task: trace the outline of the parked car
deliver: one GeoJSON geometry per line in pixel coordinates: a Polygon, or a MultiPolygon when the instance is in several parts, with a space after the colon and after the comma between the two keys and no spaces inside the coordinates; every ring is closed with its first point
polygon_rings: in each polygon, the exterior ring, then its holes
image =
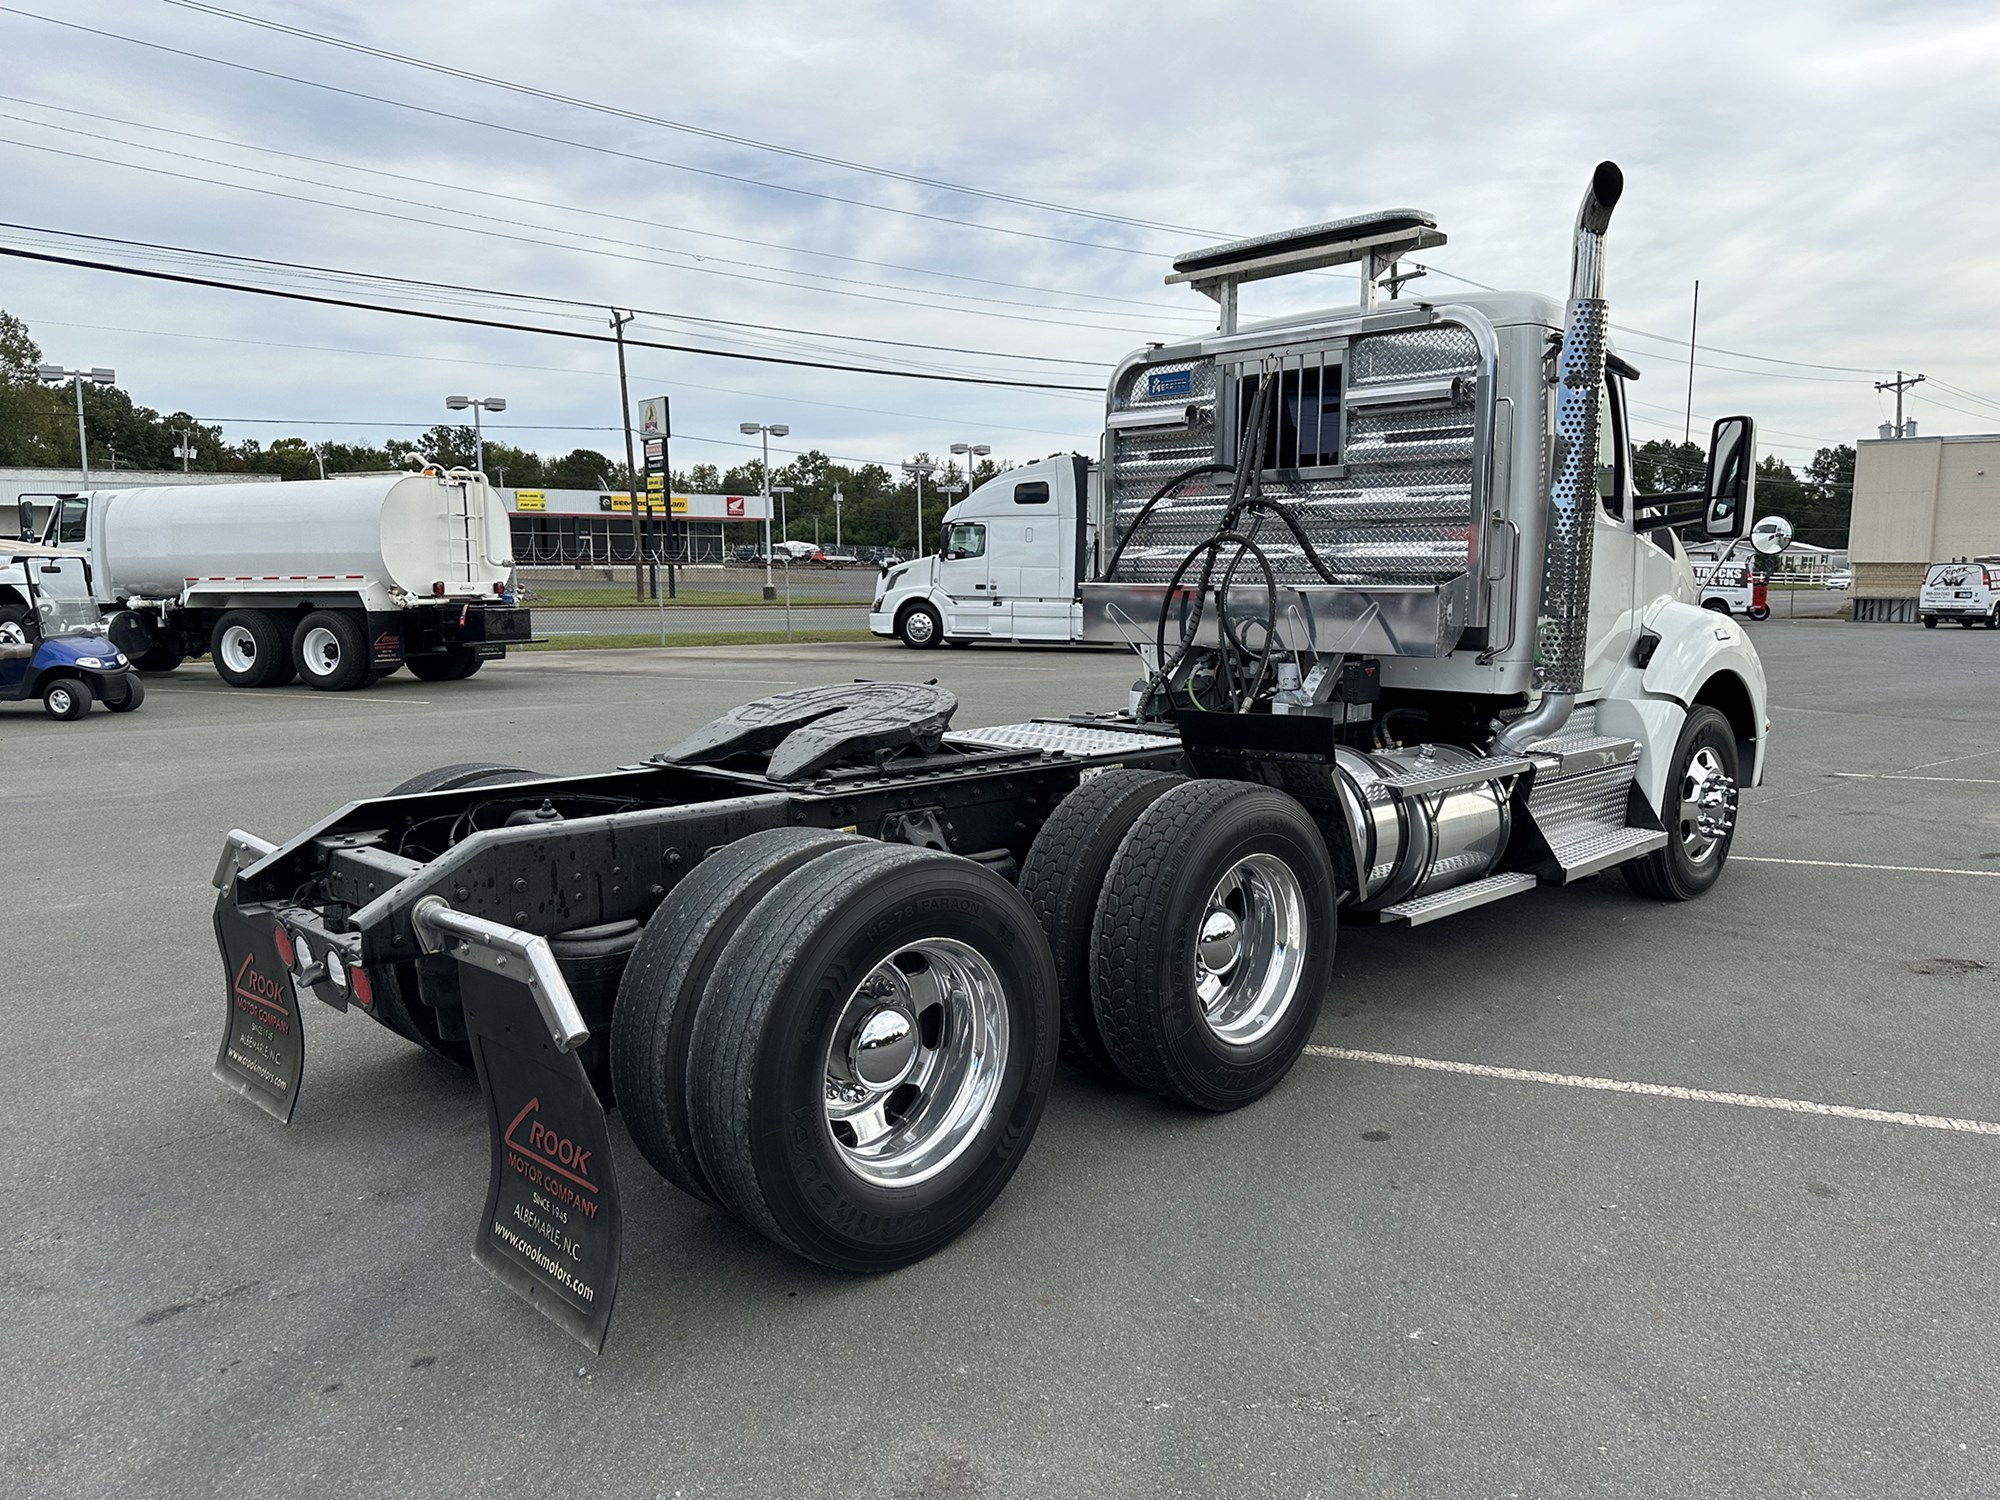
{"type": "Polygon", "coordinates": [[[1833,591],[1846,591],[1852,586],[1852,574],[1848,571],[1840,571],[1828,575],[1823,586],[1827,589],[1833,591]]]}
{"type": "Polygon", "coordinates": [[[1982,625],[2000,630],[2000,565],[1990,565],[1978,560],[1962,560],[1931,564],[1920,592],[1919,610],[1923,626],[1934,629],[1941,620],[1955,620],[1962,626],[1982,625]]]}

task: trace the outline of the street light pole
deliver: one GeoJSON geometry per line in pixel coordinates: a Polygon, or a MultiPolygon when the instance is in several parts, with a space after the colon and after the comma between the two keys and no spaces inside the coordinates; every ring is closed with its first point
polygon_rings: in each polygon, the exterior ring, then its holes
{"type": "Polygon", "coordinates": [[[929,461],[915,460],[901,464],[902,471],[914,479],[916,495],[916,544],[914,556],[920,557],[924,555],[922,526],[923,518],[922,482],[925,477],[935,471],[935,465],[929,461]]]}
{"type": "Polygon", "coordinates": [[[769,454],[769,436],[787,437],[790,430],[788,424],[741,422],[738,430],[745,435],[761,435],[762,461],[760,475],[760,490],[764,505],[763,529],[766,576],[762,595],[767,601],[777,597],[772,571],[772,552],[770,518],[770,502],[771,496],[769,454]]]}
{"type": "Polygon", "coordinates": [[[965,456],[965,467],[964,480],[967,494],[971,493],[974,483],[973,468],[977,458],[989,455],[992,451],[990,445],[965,442],[956,442],[950,445],[951,453],[965,456]]]}
{"type": "Polygon", "coordinates": [[[623,428],[629,480],[628,493],[631,500],[635,549],[635,598],[643,600],[646,594],[644,579],[647,574],[641,557],[646,526],[641,517],[637,487],[637,470],[635,462],[625,356],[624,326],[636,317],[635,313],[620,314],[613,308],[610,322],[616,340],[621,402],[621,422],[623,428]]]}
{"type": "Polygon", "coordinates": [[[771,486],[771,494],[778,498],[780,521],[780,542],[788,544],[789,540],[787,504],[786,498],[796,490],[793,486],[785,485],[771,486]]]}
{"type": "Polygon", "coordinates": [[[51,382],[70,381],[74,383],[82,486],[89,489],[91,480],[87,447],[87,435],[82,393],[84,380],[107,386],[116,382],[115,370],[96,366],[87,369],[45,364],[38,367],[38,378],[51,382]]]}
{"type": "Polygon", "coordinates": [[[837,485],[832,496],[832,500],[836,513],[836,551],[842,551],[841,519],[843,500],[842,490],[837,485]]]}
{"type": "Polygon", "coordinates": [[[500,412],[506,410],[507,400],[499,397],[471,398],[460,395],[446,397],[447,408],[454,410],[471,409],[475,427],[476,469],[484,479],[482,411],[500,412]]]}

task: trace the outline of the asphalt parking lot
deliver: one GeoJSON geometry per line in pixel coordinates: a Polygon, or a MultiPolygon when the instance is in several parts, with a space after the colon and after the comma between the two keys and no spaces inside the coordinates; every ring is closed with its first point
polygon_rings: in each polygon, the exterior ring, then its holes
{"type": "Polygon", "coordinates": [[[0,1495],[1003,1496],[1965,1496],[2000,1492],[1991,1374],[2000,1364],[2000,1088],[2000,636],[1777,619],[1752,629],[1771,679],[1775,732],[1766,787],[1746,794],[1732,866],[1710,897],[1678,908],[1644,902],[1614,877],[1529,894],[1418,930],[1348,928],[1314,1049],[1273,1096],[1233,1116],[1196,1116],[1065,1070],[1032,1151],[997,1207],[942,1255],[866,1282],[817,1271],[664,1185],[612,1124],[625,1190],[625,1272],[607,1350],[590,1358],[470,1260],[487,1154],[475,1085],[363,1018],[309,1006],[307,1079],[289,1132],[208,1078],[224,1008],[207,885],[225,829],[285,837],[332,807],[438,763],[485,758],[568,772],[642,758],[746,697],[820,681],[933,673],[962,697],[961,726],[1119,703],[1134,669],[1122,654],[987,649],[914,655],[886,645],[532,654],[455,685],[397,679],[358,695],[228,691],[203,667],[155,682],[142,713],[53,724],[31,707],[0,710],[8,858],[0,862],[0,1069],[8,1105],[0,1257],[0,1495]]]}

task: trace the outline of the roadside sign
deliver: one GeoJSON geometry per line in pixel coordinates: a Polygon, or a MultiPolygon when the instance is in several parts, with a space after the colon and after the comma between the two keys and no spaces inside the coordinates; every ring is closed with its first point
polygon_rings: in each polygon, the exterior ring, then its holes
{"type": "Polygon", "coordinates": [[[523,489],[515,491],[515,510],[540,512],[546,510],[546,497],[544,491],[537,489],[523,489]]]}
{"type": "Polygon", "coordinates": [[[671,436],[669,397],[659,396],[641,399],[638,404],[639,417],[638,428],[642,437],[650,438],[671,436]]]}

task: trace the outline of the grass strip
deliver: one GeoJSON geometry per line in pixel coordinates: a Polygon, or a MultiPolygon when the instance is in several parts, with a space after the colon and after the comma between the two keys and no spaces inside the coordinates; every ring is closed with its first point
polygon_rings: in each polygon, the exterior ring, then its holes
{"type": "MultiPolygon", "coordinates": [[[[866,630],[794,630],[789,642],[781,632],[755,631],[670,632],[666,636],[666,648],[750,645],[778,646],[808,644],[865,642],[874,639],[866,630]]],[[[663,649],[659,632],[644,634],[600,634],[566,635],[544,642],[515,647],[524,651],[551,651],[663,649]]]]}

